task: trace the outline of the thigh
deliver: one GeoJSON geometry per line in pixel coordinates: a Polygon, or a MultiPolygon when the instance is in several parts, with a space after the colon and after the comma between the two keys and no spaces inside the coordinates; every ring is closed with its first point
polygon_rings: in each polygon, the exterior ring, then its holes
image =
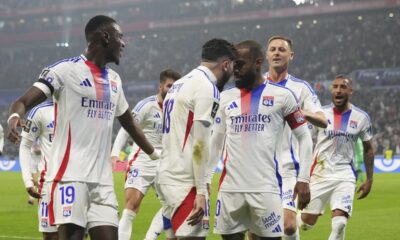
{"type": "Polygon", "coordinates": [[[320,182],[311,182],[310,184],[310,188],[311,198],[310,202],[307,206],[302,212],[305,213],[313,215],[322,215],[324,212],[325,205],[328,203],[331,197],[334,187],[334,181],[322,181],[320,182]]]}
{"type": "Polygon", "coordinates": [[[296,205],[294,200],[293,199],[294,188],[296,183],[296,177],[286,177],[282,178],[282,205],[284,209],[286,209],[296,212],[296,205]]]}
{"type": "Polygon", "coordinates": [[[281,237],[283,234],[283,213],[282,202],[279,194],[269,193],[247,193],[246,196],[246,200],[249,204],[251,217],[250,231],[260,237],[281,237]]]}
{"type": "Polygon", "coordinates": [[[78,182],[62,182],[56,183],[54,182],[48,185],[51,185],[50,195],[49,213],[50,221],[57,225],[64,224],[72,224],[77,225],[82,227],[86,227],[87,221],[88,200],[89,192],[88,188],[86,183],[78,182]]]}
{"type": "Polygon", "coordinates": [[[336,209],[341,210],[346,213],[347,213],[349,217],[352,215],[353,202],[354,198],[355,190],[355,183],[351,182],[341,182],[337,181],[336,186],[333,191],[330,201],[331,209],[332,211],[336,209]]]}
{"type": "Polygon", "coordinates": [[[91,239],[98,240],[113,240],[118,239],[118,227],[114,226],[97,226],[89,229],[89,234],[91,239]]]}
{"type": "Polygon", "coordinates": [[[216,205],[216,212],[214,226],[214,233],[219,234],[226,235],[230,235],[246,231],[249,227],[250,217],[250,213],[247,204],[245,200],[245,193],[219,192],[218,195],[216,205]]]}
{"type": "Polygon", "coordinates": [[[99,226],[111,226],[118,227],[118,204],[114,190],[114,187],[111,185],[103,185],[88,183],[89,187],[89,206],[87,215],[88,229],[99,226]]]}

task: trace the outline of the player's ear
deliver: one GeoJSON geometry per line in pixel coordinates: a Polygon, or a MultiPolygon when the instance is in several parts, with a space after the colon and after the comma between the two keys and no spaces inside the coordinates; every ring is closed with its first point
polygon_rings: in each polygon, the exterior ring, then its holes
{"type": "Polygon", "coordinates": [[[290,56],[290,60],[293,60],[294,58],[294,53],[295,52],[291,51],[290,56]]]}

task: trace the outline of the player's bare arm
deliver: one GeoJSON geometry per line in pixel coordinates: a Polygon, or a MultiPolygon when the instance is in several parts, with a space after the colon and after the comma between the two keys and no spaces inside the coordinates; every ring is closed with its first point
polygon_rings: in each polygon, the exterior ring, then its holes
{"type": "Polygon", "coordinates": [[[129,134],[135,142],[146,154],[150,155],[154,154],[155,150],[153,146],[148,141],[139,125],[135,122],[133,118],[129,109],[127,109],[125,113],[118,117],[118,119],[122,126],[129,134]]]}
{"type": "Polygon", "coordinates": [[[371,189],[373,181],[373,177],[374,159],[374,151],[372,145],[371,140],[363,142],[364,154],[364,161],[366,172],[367,180],[361,185],[357,191],[357,193],[361,193],[358,198],[358,199],[362,199],[366,197],[369,193],[371,189]]]}
{"type": "Polygon", "coordinates": [[[18,131],[17,132],[18,127],[23,127],[24,123],[21,117],[25,115],[25,113],[33,107],[46,100],[46,96],[39,88],[32,86],[27,92],[13,103],[11,105],[9,111],[10,117],[8,121],[7,138],[13,143],[17,144],[21,141],[21,137],[18,131]]]}
{"type": "Polygon", "coordinates": [[[323,112],[319,112],[313,113],[303,110],[302,111],[302,112],[305,117],[305,119],[313,125],[322,128],[326,128],[328,123],[327,120],[327,119],[323,112]]]}

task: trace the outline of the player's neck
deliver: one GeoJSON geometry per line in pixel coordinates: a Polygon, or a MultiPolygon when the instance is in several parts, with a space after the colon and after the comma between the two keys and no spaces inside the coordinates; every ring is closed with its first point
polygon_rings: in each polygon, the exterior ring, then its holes
{"type": "Polygon", "coordinates": [[[273,82],[276,83],[278,83],[286,78],[288,74],[288,69],[280,70],[275,69],[273,68],[269,68],[268,75],[268,79],[273,82]]]}
{"type": "Polygon", "coordinates": [[[97,51],[86,49],[83,54],[86,58],[87,60],[91,62],[95,65],[101,69],[103,69],[106,65],[107,62],[106,61],[101,51],[97,51]]]}
{"type": "Polygon", "coordinates": [[[348,101],[347,103],[341,106],[335,106],[335,108],[338,112],[342,113],[348,111],[350,109],[351,105],[350,101],[349,103],[348,101]]]}
{"type": "Polygon", "coordinates": [[[164,99],[162,98],[161,93],[159,93],[155,96],[157,97],[157,102],[162,104],[164,99]]]}
{"type": "Polygon", "coordinates": [[[264,84],[265,81],[264,78],[261,73],[257,75],[257,78],[252,85],[250,85],[247,89],[250,91],[259,87],[260,85],[264,84]]]}

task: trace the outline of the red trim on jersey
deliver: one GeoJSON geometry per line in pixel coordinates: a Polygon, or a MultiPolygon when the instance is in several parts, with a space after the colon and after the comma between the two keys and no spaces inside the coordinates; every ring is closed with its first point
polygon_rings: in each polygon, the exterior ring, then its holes
{"type": "Polygon", "coordinates": [[[226,146],[226,153],[223,165],[224,165],[224,168],[221,175],[219,183],[218,190],[219,191],[221,185],[226,175],[226,164],[228,157],[228,151],[226,146]]]}
{"type": "Polygon", "coordinates": [[[312,174],[317,163],[318,153],[318,151],[315,157],[314,161],[311,167],[310,174],[311,177],[312,175],[312,174]]]}
{"type": "Polygon", "coordinates": [[[246,89],[240,89],[241,97],[241,113],[243,114],[250,113],[251,107],[250,108],[251,100],[251,91],[250,91],[246,89]]]}
{"type": "Polygon", "coordinates": [[[189,215],[193,208],[196,195],[196,188],[192,187],[191,191],[190,191],[176,211],[173,215],[171,219],[172,228],[174,233],[175,233],[189,215]]]}
{"type": "Polygon", "coordinates": [[[45,164],[44,168],[41,172],[40,177],[38,189],[38,193],[41,194],[43,186],[43,185],[45,181],[44,177],[47,171],[47,162],[45,157],[43,157],[45,164]]]}
{"type": "Polygon", "coordinates": [[[127,177],[130,170],[130,168],[135,160],[136,160],[138,156],[141,149],[142,148],[138,148],[138,149],[131,160],[129,162],[126,170],[125,181],[127,180],[127,177]]]}
{"type": "Polygon", "coordinates": [[[92,74],[94,82],[96,93],[96,99],[100,100],[104,100],[104,90],[102,82],[102,76],[100,68],[90,61],[88,60],[84,62],[89,68],[92,74]]]}
{"type": "Polygon", "coordinates": [[[288,123],[291,129],[295,129],[305,123],[306,123],[305,117],[304,116],[301,112],[299,108],[297,110],[291,113],[285,117],[285,119],[288,123]]]}
{"type": "Polygon", "coordinates": [[[333,108],[334,118],[334,130],[340,130],[341,126],[342,117],[342,113],[338,110],[339,109],[333,108]]]}
{"type": "Polygon", "coordinates": [[[182,152],[184,150],[187,140],[188,137],[192,127],[193,123],[194,113],[191,111],[189,111],[187,123],[186,128],[184,139],[184,143],[182,148],[182,152]]]}
{"type": "Polygon", "coordinates": [[[49,209],[49,215],[50,225],[54,225],[54,211],[53,207],[54,195],[54,191],[58,183],[62,178],[66,170],[69,160],[71,145],[71,129],[69,125],[69,127],[68,136],[66,149],[65,152],[64,157],[61,164],[59,169],[53,181],[51,188],[51,198],[49,204],[48,203],[49,209]]]}
{"type": "Polygon", "coordinates": [[[54,124],[53,133],[54,135],[56,130],[57,118],[58,106],[55,102],[54,104],[54,124]]]}

